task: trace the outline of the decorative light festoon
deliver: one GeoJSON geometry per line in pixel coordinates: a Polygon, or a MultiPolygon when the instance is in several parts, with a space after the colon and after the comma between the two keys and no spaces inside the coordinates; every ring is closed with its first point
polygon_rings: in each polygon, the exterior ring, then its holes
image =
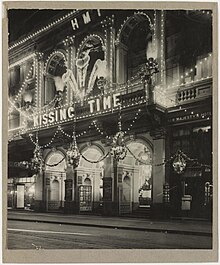
{"type": "Polygon", "coordinates": [[[73,167],[75,169],[77,167],[78,167],[80,159],[80,153],[77,146],[75,132],[73,132],[73,140],[67,152],[67,161],[68,165],[73,167]]]}
{"type": "Polygon", "coordinates": [[[119,114],[118,127],[119,131],[117,132],[113,138],[112,146],[111,150],[111,154],[115,160],[116,161],[123,160],[126,156],[127,152],[124,139],[124,132],[122,131],[121,116],[121,103],[119,106],[119,114]]]}
{"type": "Polygon", "coordinates": [[[32,159],[31,160],[31,169],[34,170],[39,171],[43,169],[44,165],[44,163],[41,150],[39,145],[37,143],[34,150],[34,155],[32,159]]]}
{"type": "MultiPolygon", "coordinates": [[[[75,130],[76,120],[75,115],[74,115],[73,132],[72,139],[73,139],[71,144],[70,145],[69,149],[67,151],[67,161],[68,165],[73,167],[74,170],[79,164],[81,154],[80,153],[77,145],[76,138],[75,130]]],[[[75,105],[74,108],[75,110],[75,105]]]]}

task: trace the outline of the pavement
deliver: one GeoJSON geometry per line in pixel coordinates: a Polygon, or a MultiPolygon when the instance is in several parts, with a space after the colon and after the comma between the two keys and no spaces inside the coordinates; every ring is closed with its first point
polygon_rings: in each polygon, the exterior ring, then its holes
{"type": "Polygon", "coordinates": [[[157,221],[153,220],[136,218],[118,217],[111,217],[101,216],[68,214],[58,213],[38,213],[30,211],[24,211],[8,210],[8,220],[31,222],[60,224],[93,227],[111,228],[118,229],[134,230],[141,231],[158,232],[189,235],[207,236],[212,237],[212,226],[211,222],[207,221],[197,220],[165,220],[157,221]]]}

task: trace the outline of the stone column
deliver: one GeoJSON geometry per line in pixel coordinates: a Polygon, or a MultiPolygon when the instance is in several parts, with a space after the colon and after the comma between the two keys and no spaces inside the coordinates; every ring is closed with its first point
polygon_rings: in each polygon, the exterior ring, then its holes
{"type": "Polygon", "coordinates": [[[67,166],[66,172],[65,189],[65,195],[64,208],[64,212],[67,213],[76,213],[78,208],[76,204],[77,204],[77,200],[78,192],[77,194],[76,176],[76,172],[71,166],[67,166]]]}
{"type": "Polygon", "coordinates": [[[43,211],[45,209],[43,201],[44,201],[44,171],[37,173],[36,175],[35,192],[35,199],[34,210],[37,211],[43,211]]]}
{"type": "Polygon", "coordinates": [[[152,204],[153,202],[153,206],[152,208],[154,217],[160,217],[163,212],[163,186],[165,183],[165,165],[157,165],[163,163],[165,159],[165,129],[162,127],[151,132],[151,135],[153,139],[153,145],[154,149],[153,156],[154,154],[153,161],[153,182],[152,186],[153,190],[152,191],[153,199],[152,204]]]}
{"type": "Polygon", "coordinates": [[[104,167],[103,186],[103,214],[106,215],[113,215],[113,160],[111,156],[112,155],[108,155],[104,162],[104,167]]]}

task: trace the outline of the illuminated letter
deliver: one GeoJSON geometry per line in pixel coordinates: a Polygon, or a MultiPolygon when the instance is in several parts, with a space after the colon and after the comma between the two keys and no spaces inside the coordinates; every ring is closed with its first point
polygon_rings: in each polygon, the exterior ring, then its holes
{"type": "Polygon", "coordinates": [[[55,114],[55,121],[58,122],[58,111],[56,109],[55,114]]]}
{"type": "Polygon", "coordinates": [[[38,116],[33,116],[34,122],[34,126],[38,126],[38,116]]]}
{"type": "Polygon", "coordinates": [[[89,106],[90,104],[90,113],[93,113],[94,111],[93,105],[95,102],[95,100],[91,100],[89,101],[88,102],[89,106]]]}
{"type": "Polygon", "coordinates": [[[111,99],[110,95],[106,97],[103,97],[103,106],[106,111],[106,108],[111,108],[111,99]]]}
{"type": "Polygon", "coordinates": [[[97,9],[98,16],[102,16],[101,15],[100,9],[97,9]]]}
{"type": "Polygon", "coordinates": [[[48,121],[49,123],[53,123],[55,121],[54,116],[55,115],[54,112],[49,112],[48,117],[48,121]]]}
{"type": "Polygon", "coordinates": [[[43,114],[42,118],[42,122],[45,126],[48,122],[48,114],[43,114]]]}
{"type": "Polygon", "coordinates": [[[119,105],[120,98],[119,100],[118,96],[121,94],[119,93],[115,93],[117,94],[113,94],[113,106],[116,107],[119,105]]]}
{"type": "Polygon", "coordinates": [[[76,18],[73,20],[71,20],[71,22],[73,30],[76,30],[76,28],[79,28],[78,22],[76,18]]]}
{"type": "Polygon", "coordinates": [[[84,23],[84,24],[88,24],[91,20],[89,12],[88,11],[82,15],[84,23]]]}
{"type": "Polygon", "coordinates": [[[69,107],[67,113],[68,111],[68,116],[69,118],[73,118],[74,116],[74,108],[73,107],[69,107]]]}
{"type": "Polygon", "coordinates": [[[66,109],[60,109],[60,120],[66,120],[67,118],[66,113],[66,109]]]}
{"type": "Polygon", "coordinates": [[[98,97],[96,100],[97,111],[100,111],[100,99],[98,97]]]}

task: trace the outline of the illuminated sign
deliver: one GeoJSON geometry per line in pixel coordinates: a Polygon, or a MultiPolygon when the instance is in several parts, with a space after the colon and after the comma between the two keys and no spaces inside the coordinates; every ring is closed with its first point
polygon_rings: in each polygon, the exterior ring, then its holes
{"type": "Polygon", "coordinates": [[[53,124],[53,123],[68,119],[70,119],[74,117],[74,109],[73,107],[70,107],[66,108],[53,110],[49,112],[42,115],[40,115],[34,116],[33,121],[34,119],[34,126],[45,125],[49,124],[53,124]]]}
{"type": "MultiPolygon", "coordinates": [[[[90,23],[92,20],[92,18],[95,19],[94,15],[95,11],[94,13],[95,10],[89,10],[91,11],[87,11],[82,14],[81,17],[75,18],[71,20],[72,29],[75,31],[75,30],[79,29],[81,25],[84,25],[90,23]]],[[[96,18],[97,16],[100,17],[101,15],[101,13],[99,9],[97,9],[96,12],[96,18]]]]}
{"type": "Polygon", "coordinates": [[[98,112],[102,109],[104,110],[113,108],[118,106],[119,104],[119,100],[118,95],[119,97],[120,93],[116,93],[116,94],[104,96],[101,98],[92,99],[88,101],[88,102],[90,109],[90,113],[92,113],[96,111],[98,112]]]}
{"type": "MultiPolygon", "coordinates": [[[[46,113],[38,115],[34,115],[33,120],[34,124],[34,128],[36,126],[48,125],[63,121],[69,120],[74,118],[74,107],[70,106],[66,108],[54,109],[46,113]]],[[[89,105],[89,110],[91,114],[96,112],[98,113],[103,110],[110,110],[116,108],[119,104],[120,98],[119,100],[120,93],[114,93],[116,94],[103,95],[102,97],[92,98],[94,99],[90,99],[85,103],[89,105]]]]}

